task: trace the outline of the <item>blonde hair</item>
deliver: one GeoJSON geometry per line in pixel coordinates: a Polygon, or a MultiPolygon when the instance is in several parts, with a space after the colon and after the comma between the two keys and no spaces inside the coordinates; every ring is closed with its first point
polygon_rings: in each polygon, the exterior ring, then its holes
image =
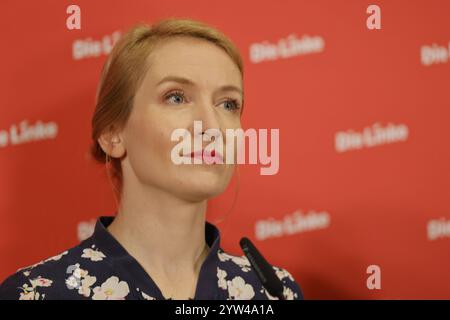
{"type": "MultiPolygon", "coordinates": [[[[123,36],[118,40],[103,67],[97,93],[95,110],[91,122],[93,143],[90,149],[91,156],[98,162],[107,165],[107,174],[111,180],[117,197],[121,198],[123,178],[120,159],[110,157],[108,153],[105,153],[97,141],[103,133],[122,129],[126,124],[132,109],[134,96],[148,69],[146,59],[161,41],[177,36],[193,37],[211,42],[224,50],[237,66],[243,79],[243,62],[238,49],[225,35],[216,29],[204,23],[188,19],[168,18],[160,21],[151,26],[144,24],[139,24],[133,27],[123,36]],[[112,180],[109,174],[110,169],[112,173],[112,180]],[[112,168],[108,168],[109,162],[112,168]]],[[[243,109],[242,105],[241,114],[243,109]]]]}

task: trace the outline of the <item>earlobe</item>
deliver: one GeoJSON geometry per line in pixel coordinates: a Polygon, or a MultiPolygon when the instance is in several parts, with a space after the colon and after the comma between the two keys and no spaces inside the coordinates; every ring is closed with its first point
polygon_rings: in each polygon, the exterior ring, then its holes
{"type": "Polygon", "coordinates": [[[98,139],[98,143],[99,143],[103,151],[111,157],[116,158],[118,158],[122,156],[124,152],[124,149],[121,138],[117,135],[105,134],[98,139]]]}

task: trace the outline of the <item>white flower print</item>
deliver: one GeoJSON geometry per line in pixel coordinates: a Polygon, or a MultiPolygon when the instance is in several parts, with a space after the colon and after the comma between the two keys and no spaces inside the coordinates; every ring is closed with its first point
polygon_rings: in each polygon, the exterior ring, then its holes
{"type": "Polygon", "coordinates": [[[78,267],[78,268],[75,269],[73,273],[73,276],[77,278],[78,279],[79,279],[83,278],[87,276],[88,272],[87,270],[84,270],[78,267]]]}
{"type": "Polygon", "coordinates": [[[68,252],[67,250],[59,254],[49,258],[45,260],[44,261],[44,262],[53,261],[57,261],[61,259],[61,257],[69,253],[68,252]]]}
{"type": "Polygon", "coordinates": [[[239,266],[242,270],[242,271],[247,272],[251,270],[251,268],[250,270],[251,265],[248,259],[244,256],[236,257],[238,256],[234,256],[230,259],[239,266]]]}
{"type": "MultiPolygon", "coordinates": [[[[295,282],[295,280],[291,274],[290,272],[289,272],[285,269],[274,266],[273,266],[279,279],[284,283],[286,283],[285,277],[286,279],[287,277],[290,281],[295,282]]],[[[283,294],[286,300],[292,300],[298,298],[298,294],[289,288],[285,286],[284,287],[283,294]]]]}
{"type": "Polygon", "coordinates": [[[82,272],[80,268],[80,264],[76,262],[76,264],[68,266],[66,270],[66,273],[71,275],[69,277],[65,282],[68,289],[78,289],[80,285],[81,281],[81,276],[82,272]]]}
{"type": "MultiPolygon", "coordinates": [[[[291,289],[285,286],[283,286],[283,295],[286,300],[294,300],[294,296],[296,299],[298,296],[298,294],[293,292],[291,289]]],[[[270,301],[271,300],[278,300],[280,299],[269,294],[269,293],[264,287],[263,290],[270,301]]]]}
{"type": "Polygon", "coordinates": [[[71,289],[75,289],[79,287],[79,280],[73,275],[68,278],[67,278],[65,282],[68,288],[71,289]]]}
{"type": "Polygon", "coordinates": [[[276,274],[280,280],[282,280],[287,277],[289,279],[292,281],[295,281],[293,277],[287,270],[279,268],[275,266],[273,266],[273,267],[276,272],[276,274]]]}
{"type": "Polygon", "coordinates": [[[217,268],[218,286],[223,289],[227,289],[227,285],[226,278],[227,274],[226,271],[223,270],[219,268],[217,268]]]}
{"type": "Polygon", "coordinates": [[[143,292],[141,292],[142,296],[145,300],[155,300],[157,299],[153,297],[148,295],[143,292]]]}
{"type": "Polygon", "coordinates": [[[220,261],[224,262],[231,259],[231,256],[224,252],[219,250],[218,252],[218,256],[220,260],[220,261]]]}
{"type": "Polygon", "coordinates": [[[129,292],[129,288],[128,284],[124,281],[119,281],[119,278],[115,276],[112,276],[106,280],[100,287],[98,286],[93,289],[94,294],[91,299],[98,300],[123,300],[127,296],[129,292]]]}
{"type": "Polygon", "coordinates": [[[35,292],[33,291],[25,291],[21,293],[20,294],[19,300],[35,300],[35,292]]]}
{"type": "Polygon", "coordinates": [[[245,283],[245,281],[242,277],[238,276],[235,276],[232,281],[227,281],[228,290],[229,296],[230,294],[231,299],[240,300],[249,300],[254,297],[255,293],[252,286],[249,284],[245,283]]]}
{"type": "Polygon", "coordinates": [[[251,270],[251,268],[250,270],[251,265],[248,259],[244,256],[234,256],[221,251],[219,251],[218,254],[220,261],[224,262],[230,260],[239,266],[242,270],[242,271],[247,272],[251,270]]]}
{"type": "Polygon", "coordinates": [[[43,278],[39,276],[40,277],[38,277],[34,279],[30,280],[30,284],[31,283],[33,288],[38,287],[50,287],[53,282],[54,281],[44,278],[43,278]]]}
{"type": "Polygon", "coordinates": [[[294,294],[294,293],[290,288],[286,287],[284,287],[283,293],[283,297],[284,296],[286,300],[294,300],[294,295],[296,298],[297,294],[294,294]]]}
{"type": "Polygon", "coordinates": [[[94,250],[90,248],[85,248],[84,250],[83,248],[83,253],[81,257],[85,258],[89,258],[92,261],[101,261],[106,257],[102,252],[97,249],[98,250],[94,250]]]}
{"type": "Polygon", "coordinates": [[[67,268],[67,273],[72,274],[66,281],[66,285],[68,289],[78,289],[78,293],[86,297],[89,297],[91,293],[91,287],[96,281],[96,277],[89,275],[87,270],[80,268],[80,263],[75,263],[77,264],[72,265],[67,268]]]}
{"type": "Polygon", "coordinates": [[[49,287],[52,285],[53,281],[49,279],[43,278],[40,275],[39,277],[32,279],[29,280],[31,284],[31,288],[28,284],[24,284],[20,289],[23,291],[20,294],[19,300],[39,300],[39,298],[44,299],[45,295],[40,296],[39,292],[36,291],[38,286],[39,287],[49,287]]]}
{"type": "Polygon", "coordinates": [[[81,285],[79,289],[78,288],[78,293],[86,297],[89,297],[91,293],[91,286],[96,282],[96,278],[97,277],[93,276],[86,275],[81,281],[81,285]]]}

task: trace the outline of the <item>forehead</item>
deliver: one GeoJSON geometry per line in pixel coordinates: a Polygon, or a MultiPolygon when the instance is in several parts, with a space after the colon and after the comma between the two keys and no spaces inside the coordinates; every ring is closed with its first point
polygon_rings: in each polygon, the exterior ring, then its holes
{"type": "Polygon", "coordinates": [[[239,69],[229,55],[221,48],[216,45],[205,40],[188,37],[174,37],[159,43],[147,59],[149,68],[146,76],[147,80],[155,84],[161,79],[169,75],[175,75],[189,78],[201,85],[233,85],[241,87],[242,78],[239,69]]]}

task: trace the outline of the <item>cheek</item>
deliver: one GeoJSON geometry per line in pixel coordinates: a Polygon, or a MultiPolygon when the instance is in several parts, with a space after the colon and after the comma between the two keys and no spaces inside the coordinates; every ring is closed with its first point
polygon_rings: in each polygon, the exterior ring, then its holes
{"type": "Polygon", "coordinates": [[[146,115],[142,115],[140,118],[130,123],[129,131],[126,137],[127,139],[127,146],[130,156],[130,160],[140,167],[145,167],[146,170],[154,168],[155,169],[165,165],[165,162],[170,161],[170,153],[172,146],[172,142],[170,141],[171,131],[167,129],[169,127],[160,121],[155,121],[157,118],[146,115]]]}

